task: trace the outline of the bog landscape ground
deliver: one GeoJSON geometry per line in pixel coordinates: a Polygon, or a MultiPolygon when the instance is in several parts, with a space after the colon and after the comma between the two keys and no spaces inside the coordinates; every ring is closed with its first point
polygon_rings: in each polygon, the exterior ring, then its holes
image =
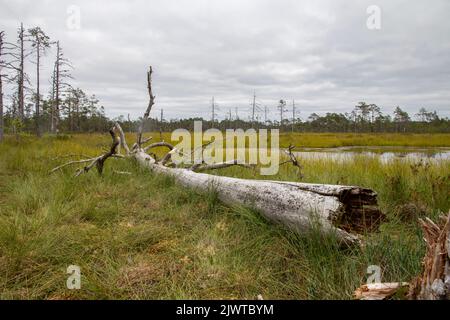
{"type": "MultiPolygon", "coordinates": [[[[427,217],[433,218],[450,209],[450,162],[407,159],[398,159],[383,163],[376,157],[356,156],[347,161],[333,161],[329,159],[301,159],[304,177],[300,180],[296,168],[287,164],[281,167],[278,174],[269,179],[364,186],[376,190],[380,207],[387,217],[377,232],[364,235],[364,246],[343,249],[333,237],[314,231],[298,235],[269,223],[251,208],[222,205],[213,190],[206,194],[177,185],[173,179],[156,175],[128,160],[109,159],[102,177],[93,171],[74,179],[75,165],[51,174],[50,169],[71,159],[97,155],[109,147],[110,137],[106,134],[75,134],[55,136],[50,135],[37,139],[31,136],[9,137],[0,146],[0,299],[255,299],[260,294],[266,299],[351,299],[355,289],[366,281],[368,265],[380,265],[382,272],[382,281],[408,281],[421,272],[421,261],[426,249],[417,219],[427,217]],[[69,265],[81,266],[81,290],[66,289],[67,269],[69,265]]],[[[377,146],[450,147],[450,134],[283,134],[280,138],[281,148],[291,144],[301,147],[377,146]]],[[[234,167],[210,173],[245,178],[268,179],[256,170],[234,167]]],[[[162,137],[169,141],[170,133],[165,133],[162,137]]],[[[159,133],[153,133],[154,138],[158,141],[159,133]]]]}

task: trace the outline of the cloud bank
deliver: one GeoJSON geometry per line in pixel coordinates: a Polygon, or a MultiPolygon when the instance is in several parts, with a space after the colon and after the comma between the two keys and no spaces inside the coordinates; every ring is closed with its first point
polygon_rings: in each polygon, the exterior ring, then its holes
{"type": "MultiPolygon", "coordinates": [[[[145,72],[150,64],[154,69],[155,116],[162,107],[166,118],[195,117],[210,118],[211,96],[217,101],[219,118],[224,118],[231,109],[233,116],[237,107],[240,118],[247,118],[250,113],[250,104],[254,91],[258,102],[268,108],[270,118],[277,118],[276,104],[279,99],[294,100],[300,117],[304,119],[311,113],[340,112],[349,111],[359,100],[377,104],[386,112],[391,112],[397,104],[413,114],[422,106],[436,111],[443,116],[450,116],[450,21],[447,16],[450,11],[450,2],[446,0],[418,1],[372,1],[350,0],[318,1],[280,0],[228,1],[194,0],[187,2],[169,0],[159,1],[14,1],[0,0],[0,29],[5,30],[10,41],[15,37],[18,25],[23,22],[26,28],[38,25],[54,40],[60,40],[65,53],[74,65],[74,84],[90,94],[95,93],[109,116],[130,115],[135,118],[141,115],[147,103],[145,72]],[[377,5],[381,10],[381,30],[369,30],[365,24],[369,15],[366,10],[369,5],[377,5]],[[80,28],[72,29],[68,27],[72,5],[80,11],[80,28]]],[[[52,50],[46,58],[47,62],[42,71],[43,80],[51,75],[52,50]]],[[[33,70],[31,64],[27,69],[33,79],[33,70]]]]}

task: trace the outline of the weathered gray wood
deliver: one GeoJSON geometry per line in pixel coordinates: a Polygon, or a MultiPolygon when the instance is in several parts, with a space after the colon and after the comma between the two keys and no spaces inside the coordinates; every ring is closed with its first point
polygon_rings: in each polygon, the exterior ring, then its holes
{"type": "MultiPolygon", "coordinates": [[[[312,184],[264,180],[257,180],[241,179],[194,172],[188,169],[166,167],[158,163],[149,155],[141,149],[131,154],[141,165],[157,173],[173,176],[179,183],[187,187],[202,191],[206,191],[213,187],[217,192],[219,199],[229,205],[239,204],[253,207],[269,220],[283,225],[297,232],[303,232],[311,228],[313,222],[319,222],[323,230],[333,232],[342,240],[346,242],[354,243],[359,241],[359,236],[341,225],[342,221],[346,221],[345,217],[355,214],[349,200],[360,197],[376,206],[376,193],[368,189],[351,186],[347,186],[312,184]]],[[[381,212],[377,209],[378,220],[382,216],[381,212]]]]}
{"type": "Polygon", "coordinates": [[[427,245],[427,250],[423,262],[423,273],[415,279],[410,286],[409,299],[426,300],[450,300],[450,212],[445,216],[441,216],[440,221],[436,223],[428,218],[424,220],[420,220],[424,234],[424,238],[427,245]]]}
{"type": "Polygon", "coordinates": [[[355,298],[361,300],[383,300],[387,299],[391,297],[399,290],[408,286],[410,284],[406,282],[394,282],[392,283],[372,283],[363,285],[355,290],[355,298]]]}

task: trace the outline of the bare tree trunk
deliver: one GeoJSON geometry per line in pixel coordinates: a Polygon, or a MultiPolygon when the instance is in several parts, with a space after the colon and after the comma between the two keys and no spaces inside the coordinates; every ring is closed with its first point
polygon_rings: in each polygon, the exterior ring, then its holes
{"type": "MultiPolygon", "coordinates": [[[[4,125],[3,106],[3,76],[1,73],[1,68],[4,66],[0,66],[0,140],[1,142],[3,140],[4,130],[4,125]]],[[[4,31],[0,32],[0,61],[3,53],[3,39],[4,33],[2,32],[4,31]]]]}
{"type": "MultiPolygon", "coordinates": [[[[3,93],[2,76],[0,73],[0,141],[4,140],[3,139],[4,131],[4,125],[3,106],[3,93]]],[[[1,56],[1,49],[2,45],[0,42],[0,58],[1,56]]],[[[1,42],[1,38],[0,40],[1,42]]]]}
{"type": "Polygon", "coordinates": [[[70,120],[70,131],[73,132],[74,130],[74,107],[71,100],[69,100],[68,103],[69,114],[70,120]]]}
{"type": "Polygon", "coordinates": [[[142,136],[145,124],[148,118],[151,111],[152,107],[153,106],[155,97],[153,96],[151,84],[152,71],[152,67],[150,65],[148,73],[147,74],[148,92],[149,96],[149,103],[144,115],[143,119],[139,127],[137,135],[137,142],[136,142],[138,146],[142,146],[141,145],[142,136]]]}
{"type": "Polygon", "coordinates": [[[40,81],[40,77],[41,57],[46,51],[50,46],[49,38],[40,27],[35,27],[28,30],[28,35],[32,37],[31,41],[31,45],[36,54],[36,86],[35,109],[35,124],[36,134],[39,138],[41,135],[41,108],[40,81]]]}
{"type": "Polygon", "coordinates": [[[50,131],[51,133],[55,133],[56,129],[55,131],[55,70],[56,64],[54,67],[52,79],[52,89],[51,94],[52,98],[50,112],[50,131]]]}
{"type": "Polygon", "coordinates": [[[56,68],[55,77],[56,75],[55,82],[55,128],[55,132],[58,132],[59,126],[59,119],[60,115],[59,104],[59,94],[60,84],[59,80],[60,72],[59,67],[60,69],[60,60],[59,62],[60,56],[60,50],[59,41],[57,41],[57,53],[56,68]]]}
{"type": "Polygon", "coordinates": [[[19,60],[19,66],[18,87],[18,106],[19,116],[22,121],[24,118],[24,32],[23,23],[21,23],[19,34],[19,43],[20,47],[19,60]]]}
{"type": "Polygon", "coordinates": [[[77,125],[77,130],[80,131],[81,131],[80,120],[79,105],[79,100],[77,99],[76,105],[76,109],[77,125]]]}
{"type": "Polygon", "coordinates": [[[36,68],[36,72],[37,80],[36,78],[37,83],[36,90],[36,103],[35,107],[36,127],[36,134],[39,138],[41,136],[40,127],[40,46],[39,37],[36,37],[36,47],[37,45],[36,51],[37,55],[36,68]]]}

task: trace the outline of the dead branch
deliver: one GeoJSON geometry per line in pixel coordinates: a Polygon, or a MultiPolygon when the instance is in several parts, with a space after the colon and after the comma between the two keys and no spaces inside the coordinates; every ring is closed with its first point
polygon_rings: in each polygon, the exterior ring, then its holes
{"type": "Polygon", "coordinates": [[[211,164],[209,165],[195,164],[189,168],[192,171],[199,172],[208,170],[212,170],[225,168],[233,166],[239,166],[247,168],[251,168],[251,166],[244,163],[240,162],[237,160],[233,160],[225,162],[211,164]]]}
{"type": "Polygon", "coordinates": [[[120,146],[124,148],[126,152],[126,154],[129,154],[130,152],[130,150],[126,141],[125,135],[119,123],[117,121],[114,125],[114,130],[118,132],[120,141],[120,146]]]}
{"type": "Polygon", "coordinates": [[[125,171],[121,171],[113,170],[113,173],[121,175],[132,175],[132,173],[130,172],[125,171]]]}
{"type": "Polygon", "coordinates": [[[289,158],[290,159],[279,164],[282,165],[288,163],[293,163],[291,164],[298,168],[298,174],[300,179],[302,179],[304,177],[302,172],[303,168],[295,155],[292,151],[295,149],[295,146],[291,144],[287,147],[289,148],[283,151],[288,155],[289,158]]]}
{"type": "Polygon", "coordinates": [[[195,163],[188,169],[195,172],[199,167],[203,165],[203,161],[202,163],[195,163]]]}
{"type": "Polygon", "coordinates": [[[163,165],[166,165],[168,161],[172,160],[171,159],[172,154],[176,153],[180,153],[181,154],[178,149],[174,147],[174,148],[167,153],[166,154],[162,159],[160,163],[163,165]]]}
{"type": "Polygon", "coordinates": [[[91,162],[97,159],[98,158],[88,158],[90,159],[86,159],[73,161],[68,162],[54,168],[49,172],[52,173],[65,167],[70,165],[83,163],[90,162],[91,162]]]}
{"type": "Polygon", "coordinates": [[[174,149],[174,146],[172,144],[162,141],[161,142],[157,142],[152,144],[142,149],[145,151],[149,151],[147,150],[158,147],[166,147],[170,150],[174,149]]]}
{"type": "Polygon", "coordinates": [[[75,174],[75,177],[77,177],[84,173],[86,173],[92,168],[93,168],[96,163],[100,158],[100,156],[98,157],[93,159],[90,164],[84,167],[77,170],[75,174]]]}
{"type": "Polygon", "coordinates": [[[150,65],[149,70],[147,73],[147,84],[149,99],[149,103],[147,108],[144,114],[144,116],[138,130],[136,144],[137,142],[137,144],[139,148],[142,144],[141,139],[142,141],[142,136],[145,124],[148,118],[151,111],[153,104],[154,106],[154,101],[155,97],[152,92],[151,78],[152,76],[152,68],[150,65]]]}
{"type": "Polygon", "coordinates": [[[191,157],[200,147],[202,150],[202,154],[203,152],[206,148],[207,147],[214,142],[217,142],[215,141],[210,141],[208,142],[207,142],[203,144],[202,145],[202,146],[195,148],[191,151],[191,157]]]}
{"type": "Polygon", "coordinates": [[[112,143],[109,151],[99,156],[92,158],[73,161],[63,164],[55,168],[50,171],[52,173],[65,167],[70,165],[91,162],[86,166],[77,170],[75,176],[77,177],[83,173],[87,172],[95,166],[96,166],[97,170],[100,175],[103,173],[104,164],[107,159],[111,157],[116,158],[123,158],[123,156],[117,154],[117,148],[120,143],[120,138],[117,138],[113,128],[109,132],[112,138],[112,143]]]}
{"type": "Polygon", "coordinates": [[[149,137],[145,139],[142,141],[142,144],[144,144],[152,140],[153,138],[154,137],[149,137]]]}

